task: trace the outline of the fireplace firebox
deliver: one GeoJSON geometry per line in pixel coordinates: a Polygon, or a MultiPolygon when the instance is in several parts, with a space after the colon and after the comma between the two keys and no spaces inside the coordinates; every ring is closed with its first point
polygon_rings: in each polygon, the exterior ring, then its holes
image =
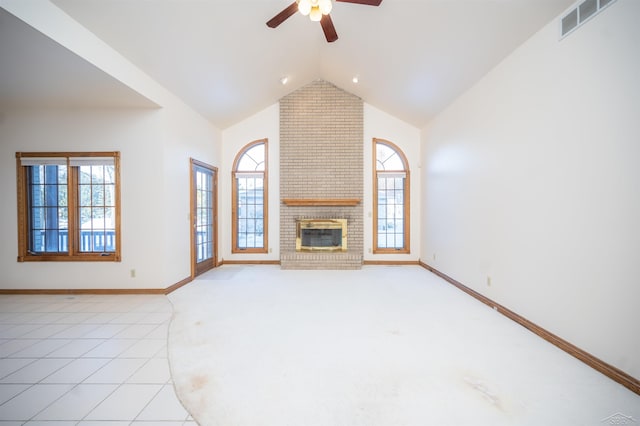
{"type": "Polygon", "coordinates": [[[347,251],[347,219],[301,219],[297,221],[296,250],[299,251],[347,251]]]}

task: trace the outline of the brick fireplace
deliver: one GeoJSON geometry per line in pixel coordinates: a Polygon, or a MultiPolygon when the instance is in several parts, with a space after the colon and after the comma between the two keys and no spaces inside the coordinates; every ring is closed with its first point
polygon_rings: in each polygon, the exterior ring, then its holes
{"type": "Polygon", "coordinates": [[[280,191],[282,199],[280,206],[280,240],[281,266],[285,269],[356,269],[361,267],[363,256],[363,103],[361,99],[325,81],[315,81],[280,100],[280,191]],[[347,251],[307,250],[296,250],[297,224],[304,220],[346,220],[348,245],[347,251]]]}

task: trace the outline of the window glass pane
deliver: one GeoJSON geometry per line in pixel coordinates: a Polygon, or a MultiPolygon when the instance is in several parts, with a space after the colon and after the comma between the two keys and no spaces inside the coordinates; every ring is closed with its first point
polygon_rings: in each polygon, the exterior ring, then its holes
{"type": "Polygon", "coordinates": [[[79,178],[80,184],[90,184],[91,182],[91,166],[82,166],[80,167],[79,168],[79,178]]]}
{"type": "Polygon", "coordinates": [[[44,183],[44,166],[32,166],[30,167],[31,171],[31,180],[32,184],[37,184],[44,183]]]}
{"type": "Polygon", "coordinates": [[[79,189],[80,201],[79,199],[80,206],[91,206],[91,186],[89,185],[79,185],[79,189]]]}
{"type": "Polygon", "coordinates": [[[61,206],[67,206],[68,198],[68,196],[67,185],[60,185],[58,188],[58,205],[61,206]]]}
{"type": "Polygon", "coordinates": [[[30,236],[29,241],[29,250],[36,252],[48,252],[55,253],[67,248],[63,238],[67,235],[68,219],[68,210],[64,207],[67,203],[66,166],[60,165],[38,165],[36,166],[27,166],[28,184],[28,191],[27,198],[29,205],[28,211],[30,215],[28,219],[30,236]]]}
{"type": "Polygon", "coordinates": [[[396,206],[396,211],[394,216],[396,220],[404,221],[404,211],[403,206],[396,206]]]}
{"type": "Polygon", "coordinates": [[[396,191],[395,196],[395,201],[394,199],[395,204],[399,205],[403,205],[404,203],[404,191],[396,191]]]}
{"type": "Polygon", "coordinates": [[[105,228],[115,230],[115,207],[109,207],[105,208],[105,228]]]}
{"type": "Polygon", "coordinates": [[[81,252],[111,252],[116,250],[115,235],[116,231],[115,226],[115,165],[85,165],[79,166],[80,185],[79,190],[80,195],[79,206],[81,234],[81,252]]]}
{"type": "Polygon", "coordinates": [[[89,172],[91,176],[91,182],[94,183],[104,183],[104,166],[97,165],[95,166],[86,166],[89,171],[89,172]]]}
{"type": "Polygon", "coordinates": [[[380,164],[384,165],[384,162],[394,155],[395,155],[395,151],[390,147],[387,145],[381,143],[377,143],[379,144],[376,144],[376,159],[380,164]]]}
{"type": "Polygon", "coordinates": [[[105,185],[104,188],[104,200],[105,206],[108,206],[115,207],[116,202],[115,191],[115,185],[105,185]]]}
{"type": "Polygon", "coordinates": [[[55,184],[46,184],[44,186],[45,204],[48,205],[57,205],[58,190],[58,186],[55,184]]]}
{"type": "Polygon", "coordinates": [[[254,146],[245,152],[239,160],[236,171],[265,171],[265,166],[264,162],[265,160],[265,144],[259,144],[254,146]]]}
{"type": "Polygon", "coordinates": [[[110,165],[108,166],[104,166],[104,182],[107,184],[115,184],[115,167],[114,165],[110,165]]]}
{"type": "Polygon", "coordinates": [[[81,230],[80,235],[80,250],[84,252],[88,252],[92,251],[91,231],[83,230],[81,230]]]}
{"type": "Polygon", "coordinates": [[[80,219],[81,229],[86,229],[91,227],[92,211],[93,210],[89,207],[84,207],[80,208],[80,219]]]}
{"type": "Polygon", "coordinates": [[[44,189],[45,188],[41,185],[32,185],[31,188],[31,205],[34,206],[45,206],[44,189]]]}
{"type": "Polygon", "coordinates": [[[236,239],[238,248],[242,249],[249,248],[263,248],[264,241],[263,234],[264,207],[263,203],[264,195],[264,179],[261,177],[255,177],[242,177],[236,178],[236,187],[237,207],[236,211],[237,229],[236,239]]]}
{"type": "Polygon", "coordinates": [[[391,147],[381,143],[377,143],[376,146],[376,156],[377,170],[396,171],[404,170],[405,168],[402,160],[395,150],[391,148],[391,147]]]}
{"type": "Polygon", "coordinates": [[[92,220],[87,227],[88,229],[99,230],[105,230],[105,225],[104,208],[92,208],[92,220]]]}
{"type": "Polygon", "coordinates": [[[68,244],[68,231],[66,230],[63,230],[59,231],[58,239],[59,245],[59,252],[68,252],[69,249],[68,244]]]}
{"type": "Polygon", "coordinates": [[[39,207],[37,208],[31,208],[31,229],[34,230],[45,229],[45,217],[44,208],[39,207]]]}
{"type": "Polygon", "coordinates": [[[91,186],[92,197],[92,201],[91,205],[104,205],[104,186],[100,184],[95,184],[91,186]]]}
{"type": "Polygon", "coordinates": [[[58,210],[58,217],[59,229],[68,229],[68,208],[64,207],[59,207],[58,210]]]}
{"type": "MultiPolygon", "coordinates": [[[[404,230],[405,188],[406,178],[395,176],[384,177],[380,173],[377,178],[378,186],[377,196],[375,200],[378,223],[376,229],[377,248],[384,249],[404,249],[405,239],[404,230]]],[[[402,155],[390,145],[378,142],[376,146],[376,162],[378,171],[405,171],[405,166],[402,155]]]]}

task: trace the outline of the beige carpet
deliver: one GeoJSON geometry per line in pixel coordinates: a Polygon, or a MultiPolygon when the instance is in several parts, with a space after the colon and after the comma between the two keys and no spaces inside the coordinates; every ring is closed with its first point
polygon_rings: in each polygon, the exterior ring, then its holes
{"type": "Polygon", "coordinates": [[[277,426],[508,425],[536,425],[564,424],[601,425],[607,417],[620,413],[640,420],[639,397],[419,267],[366,267],[359,271],[285,271],[273,266],[226,266],[211,271],[169,296],[175,310],[169,333],[169,359],[178,397],[202,426],[277,426]]]}

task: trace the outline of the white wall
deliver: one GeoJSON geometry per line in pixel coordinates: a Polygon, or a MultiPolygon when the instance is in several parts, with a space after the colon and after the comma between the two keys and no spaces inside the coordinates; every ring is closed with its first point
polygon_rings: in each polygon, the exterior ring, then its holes
{"type": "Polygon", "coordinates": [[[279,148],[280,144],[279,135],[279,104],[277,103],[226,129],[222,133],[223,147],[222,152],[223,164],[221,168],[220,191],[219,197],[221,209],[219,211],[219,230],[221,246],[221,255],[225,260],[242,261],[280,261],[280,234],[279,207],[280,203],[279,174],[279,148]],[[236,156],[244,146],[254,141],[268,138],[268,241],[269,254],[232,254],[231,187],[231,170],[236,156]]]}
{"type": "Polygon", "coordinates": [[[366,103],[364,103],[364,188],[363,211],[365,216],[364,225],[364,244],[365,250],[364,261],[415,261],[419,260],[421,250],[420,231],[420,197],[421,193],[420,152],[420,130],[366,103]],[[393,143],[401,149],[409,161],[410,176],[410,254],[372,254],[373,240],[373,221],[372,217],[373,201],[373,138],[388,140],[393,143]]]}
{"type": "MultiPolygon", "coordinates": [[[[191,245],[190,192],[189,194],[191,158],[204,162],[218,169],[218,182],[225,177],[220,176],[221,155],[222,151],[221,132],[208,121],[189,110],[184,108],[171,108],[164,111],[163,120],[164,129],[163,170],[162,176],[164,189],[162,193],[163,204],[168,207],[164,210],[164,220],[165,242],[163,246],[164,254],[164,278],[169,285],[184,279],[190,275],[191,245]]],[[[218,209],[225,203],[218,194],[218,209]]],[[[220,238],[218,234],[218,259],[220,259],[220,238]]]]}
{"type": "Polygon", "coordinates": [[[3,272],[0,282],[0,289],[44,289],[139,288],[165,288],[190,276],[189,207],[189,157],[194,156],[213,163],[217,163],[216,145],[217,131],[204,120],[194,115],[190,117],[172,107],[165,109],[143,110],[29,110],[4,113],[0,122],[0,177],[0,189],[4,202],[0,204],[1,217],[0,230],[5,237],[0,241],[0,267],[3,272]],[[121,151],[121,212],[122,262],[17,262],[17,229],[16,166],[15,153],[19,151],[121,151]],[[130,269],[136,269],[136,278],[130,278],[130,269]]]}
{"type": "Polygon", "coordinates": [[[639,27],[640,3],[636,0],[619,0],[574,33],[559,42],[557,20],[547,25],[423,129],[423,161],[422,260],[594,355],[636,377],[640,377],[640,291],[638,267],[640,248],[640,192],[637,185],[640,180],[640,83],[639,27]]]}

